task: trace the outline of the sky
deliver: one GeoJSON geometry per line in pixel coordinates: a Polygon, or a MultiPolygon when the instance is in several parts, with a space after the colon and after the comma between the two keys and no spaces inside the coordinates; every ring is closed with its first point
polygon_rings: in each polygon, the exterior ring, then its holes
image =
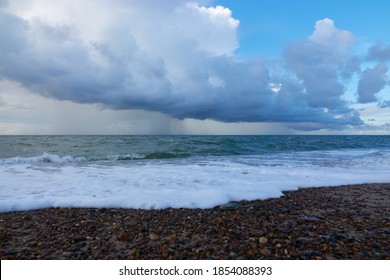
{"type": "Polygon", "coordinates": [[[278,0],[165,0],[64,0],[60,1],[40,0],[0,0],[0,135],[17,134],[385,134],[390,135],[390,32],[389,1],[307,0],[284,1],[278,0]]]}

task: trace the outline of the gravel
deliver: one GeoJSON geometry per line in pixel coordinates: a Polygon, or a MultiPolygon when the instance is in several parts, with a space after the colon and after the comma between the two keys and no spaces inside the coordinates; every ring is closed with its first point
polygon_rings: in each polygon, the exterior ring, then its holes
{"type": "Polygon", "coordinates": [[[53,208],[29,211],[0,213],[0,259],[203,259],[316,259],[320,260],[349,259],[390,259],[390,184],[363,184],[343,186],[301,189],[297,191],[285,192],[283,197],[275,199],[231,202],[231,207],[216,207],[212,209],[169,209],[160,210],[69,208],[53,208]]]}

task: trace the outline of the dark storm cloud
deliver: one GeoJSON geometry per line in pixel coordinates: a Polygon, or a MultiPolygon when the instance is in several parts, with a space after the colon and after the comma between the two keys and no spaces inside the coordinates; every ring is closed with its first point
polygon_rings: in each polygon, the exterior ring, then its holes
{"type": "MultiPolygon", "coordinates": [[[[346,89],[340,81],[340,73],[348,77],[359,68],[359,60],[345,54],[345,49],[351,44],[353,37],[349,32],[338,30],[328,18],[317,23],[315,33],[309,39],[287,46],[284,57],[286,67],[278,77],[270,73],[274,71],[259,59],[237,60],[232,54],[237,44],[235,37],[238,21],[234,20],[228,10],[223,8],[209,9],[192,4],[185,6],[183,1],[171,1],[180,8],[163,9],[136,1],[138,9],[129,16],[120,17],[103,31],[99,40],[86,40],[73,25],[53,25],[39,19],[27,21],[6,11],[0,12],[0,77],[18,82],[25,87],[47,97],[81,103],[98,103],[114,109],[138,109],[161,112],[177,118],[211,119],[226,122],[286,122],[291,127],[298,130],[341,129],[346,126],[363,124],[357,112],[349,108],[342,97],[346,89]],[[146,21],[148,14],[153,14],[155,21],[146,21]],[[272,88],[271,84],[281,84],[272,88]],[[193,24],[195,19],[200,25],[193,24]]],[[[384,66],[362,74],[361,99],[365,102],[371,99],[383,82],[384,66]]]]}
{"type": "Polygon", "coordinates": [[[387,45],[387,46],[382,43],[377,43],[369,49],[369,58],[372,59],[384,62],[390,60],[390,45],[387,45]]]}
{"type": "Polygon", "coordinates": [[[345,62],[344,67],[341,71],[341,74],[342,78],[347,80],[351,78],[354,73],[360,73],[361,71],[361,58],[357,56],[354,56],[345,62]]]}
{"type": "Polygon", "coordinates": [[[369,68],[363,71],[359,83],[358,87],[359,103],[367,103],[376,101],[377,99],[375,95],[384,88],[387,82],[386,79],[386,74],[389,68],[386,64],[382,63],[373,68],[369,68]]]}

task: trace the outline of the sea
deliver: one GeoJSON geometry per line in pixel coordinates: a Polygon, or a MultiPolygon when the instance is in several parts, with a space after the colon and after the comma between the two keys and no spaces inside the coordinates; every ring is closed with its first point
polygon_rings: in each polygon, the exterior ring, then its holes
{"type": "Polygon", "coordinates": [[[4,212],[56,207],[130,208],[141,209],[190,208],[211,208],[230,201],[264,199],[283,196],[283,191],[296,190],[300,188],[369,183],[390,183],[390,136],[0,136],[0,212],[4,212]]]}

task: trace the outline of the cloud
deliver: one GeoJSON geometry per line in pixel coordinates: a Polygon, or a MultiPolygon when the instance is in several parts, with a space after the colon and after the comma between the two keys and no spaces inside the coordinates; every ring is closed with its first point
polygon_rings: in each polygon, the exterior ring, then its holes
{"type": "Polygon", "coordinates": [[[6,0],[0,0],[0,8],[7,7],[8,5],[8,1],[6,0]]]}
{"type": "MultiPolygon", "coordinates": [[[[351,33],[347,31],[337,29],[334,25],[332,20],[327,19],[316,22],[315,30],[311,36],[306,40],[291,44],[286,49],[284,55],[287,69],[294,73],[302,84],[303,89],[293,89],[295,94],[300,91],[300,101],[306,100],[309,108],[317,110],[315,115],[324,120],[323,128],[329,128],[336,129],[337,126],[348,125],[358,125],[362,123],[357,112],[348,107],[346,101],[342,98],[345,92],[345,87],[342,81],[342,77],[350,77],[352,73],[358,70],[360,66],[358,59],[348,54],[347,49],[353,44],[354,39],[351,33]],[[321,109],[321,113],[317,112],[321,109]]],[[[306,120],[302,120],[300,124],[293,124],[296,129],[320,129],[321,123],[319,120],[311,125],[306,120]]]]}
{"type": "Polygon", "coordinates": [[[182,19],[182,22],[186,23],[182,28],[184,29],[182,36],[186,36],[188,34],[193,34],[188,38],[192,38],[198,42],[198,49],[208,51],[218,55],[232,55],[233,51],[238,47],[238,40],[235,32],[239,24],[239,20],[233,18],[231,10],[222,6],[210,7],[205,7],[195,3],[188,3],[184,8],[188,11],[182,12],[188,17],[189,13],[198,24],[194,25],[192,20],[189,21],[182,19]],[[210,24],[211,24],[218,28],[209,28],[210,24]],[[189,29],[191,32],[187,33],[189,29]]]}
{"type": "Polygon", "coordinates": [[[1,95],[0,96],[0,108],[3,107],[5,107],[7,104],[6,103],[3,99],[1,95]]]}
{"type": "Polygon", "coordinates": [[[330,49],[326,47],[307,41],[305,42],[301,42],[290,45],[285,52],[286,65],[289,70],[296,74],[299,79],[302,80],[306,90],[308,102],[311,107],[323,107],[336,108],[342,105],[342,101],[340,98],[344,91],[343,85],[339,82],[338,77],[337,68],[338,64],[334,55],[330,49]]]}
{"type": "MultiPolygon", "coordinates": [[[[49,98],[72,101],[77,103],[98,104],[117,110],[136,109],[162,113],[178,119],[218,120],[224,122],[287,122],[293,129],[312,130],[327,128],[340,129],[346,126],[363,124],[358,114],[344,100],[345,87],[341,80],[360,69],[360,60],[348,53],[348,48],[355,42],[351,32],[336,28],[332,20],[324,19],[317,22],[313,34],[306,39],[287,46],[283,59],[286,69],[279,69],[280,75],[275,74],[278,70],[259,59],[238,60],[233,53],[239,46],[237,34],[239,20],[235,19],[230,9],[221,6],[211,7],[209,1],[198,2],[177,0],[165,1],[138,0],[128,1],[119,0],[111,1],[35,1],[27,4],[17,0],[0,11],[0,31],[7,39],[0,42],[0,77],[16,82],[32,91],[49,98]]],[[[372,91],[362,91],[363,101],[372,91]]],[[[374,76],[383,73],[376,69],[374,76]]]]}
{"type": "Polygon", "coordinates": [[[354,37],[352,33],[346,30],[341,30],[336,28],[334,24],[333,20],[329,19],[330,18],[326,18],[316,22],[315,29],[313,33],[309,38],[310,41],[323,46],[332,48],[343,51],[348,48],[352,46],[354,42],[354,37]]]}
{"type": "Polygon", "coordinates": [[[363,71],[358,86],[358,94],[360,103],[367,103],[376,101],[377,99],[375,95],[384,88],[387,82],[386,79],[386,74],[389,69],[387,65],[382,62],[373,68],[369,68],[363,71]]]}
{"type": "Polygon", "coordinates": [[[380,109],[381,108],[390,108],[390,100],[386,100],[382,102],[379,104],[380,109]]]}
{"type": "Polygon", "coordinates": [[[360,73],[361,71],[361,65],[362,59],[358,56],[355,55],[350,58],[346,62],[343,69],[341,69],[341,77],[345,80],[347,80],[351,78],[354,73],[360,73]]]}
{"type": "Polygon", "coordinates": [[[390,61],[390,45],[385,46],[383,43],[378,43],[374,45],[369,49],[369,58],[383,62],[390,61]]]}

